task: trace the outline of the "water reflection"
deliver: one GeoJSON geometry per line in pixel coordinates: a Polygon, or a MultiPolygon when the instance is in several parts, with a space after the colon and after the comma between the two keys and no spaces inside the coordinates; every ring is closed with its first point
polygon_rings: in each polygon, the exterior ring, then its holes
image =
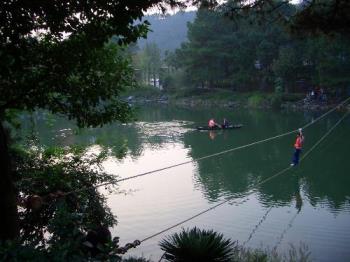
{"type": "MultiPolygon", "coordinates": [[[[229,198],[239,198],[243,204],[224,207],[188,225],[208,225],[242,242],[248,239],[247,244],[257,246],[270,237],[271,246],[287,247],[286,241],[308,241],[315,253],[326,259],[339,254],[334,260],[350,257],[347,247],[350,233],[349,221],[350,215],[350,185],[348,150],[350,146],[350,119],[346,120],[297,167],[251,190],[253,186],[277,173],[289,165],[293,151],[294,135],[288,136],[268,142],[218,156],[197,161],[199,158],[286,132],[297,128],[318,117],[320,113],[307,113],[239,111],[215,110],[215,119],[221,119],[225,117],[234,123],[244,123],[243,129],[200,132],[194,129],[196,125],[206,125],[207,115],[213,115],[213,110],[187,110],[170,107],[157,108],[153,107],[140,110],[139,121],[127,125],[115,124],[101,128],[78,130],[72,123],[60,118],[54,118],[45,115],[35,118],[35,124],[42,144],[50,145],[57,144],[63,145],[78,144],[88,145],[97,144],[110,149],[115,154],[105,163],[108,171],[122,176],[130,176],[185,161],[194,160],[191,164],[162,172],[156,175],[133,180],[121,185],[126,190],[133,189],[134,195],[110,197],[110,205],[117,215],[120,223],[115,233],[131,241],[141,233],[146,236],[206,209],[213,204],[229,198]],[[323,248],[331,241],[338,244],[331,252],[323,248]],[[118,161],[117,156],[123,157],[123,151],[125,157],[118,161]],[[338,254],[333,250],[341,250],[338,254]],[[327,252],[332,255],[327,257],[327,252]]],[[[314,145],[337,121],[342,114],[335,113],[304,131],[305,139],[304,153],[314,145]]],[[[157,240],[144,249],[154,253],[157,240]]],[[[29,120],[24,118],[24,125],[30,128],[29,120]]]]}
{"type": "MultiPolygon", "coordinates": [[[[62,118],[53,117],[46,113],[37,114],[33,117],[24,118],[24,130],[30,130],[34,123],[39,134],[40,143],[47,145],[59,144],[64,145],[81,144],[86,145],[97,144],[110,149],[116,157],[128,156],[135,160],[143,156],[145,148],[156,150],[168,147],[173,143],[179,144],[183,143],[185,148],[189,148],[189,159],[197,159],[201,157],[246,144],[278,134],[302,125],[314,117],[312,113],[295,114],[267,112],[235,112],[217,111],[217,119],[224,117],[233,119],[245,125],[242,129],[199,132],[192,129],[196,124],[202,122],[209,113],[202,110],[197,112],[164,108],[143,108],[140,115],[141,121],[125,125],[115,124],[99,128],[79,130],[71,123],[62,118]]],[[[299,181],[303,179],[303,189],[312,206],[321,201],[335,211],[349,207],[349,191],[350,177],[346,175],[349,170],[347,155],[347,150],[350,144],[350,140],[347,135],[350,128],[348,124],[344,124],[330,136],[329,141],[322,144],[299,167],[256,188],[260,201],[265,205],[287,205],[296,199],[301,186],[299,181]]],[[[209,201],[215,202],[226,196],[232,196],[237,197],[244,196],[253,185],[277,173],[289,163],[293,149],[292,147],[294,136],[289,136],[223,155],[198,161],[198,172],[195,178],[195,185],[209,201]]],[[[306,137],[305,150],[313,145],[337,120],[337,114],[316,124],[304,132],[306,137]]]]}
{"type": "MultiPolygon", "coordinates": [[[[272,180],[258,188],[261,203],[284,205],[288,204],[295,198],[299,199],[298,195],[300,190],[299,180],[304,178],[305,188],[312,203],[320,199],[329,200],[329,205],[335,208],[349,204],[347,200],[350,189],[344,185],[349,184],[349,176],[345,175],[350,169],[346,164],[347,156],[345,142],[349,147],[349,138],[345,136],[349,130],[349,125],[344,124],[329,137],[330,142],[326,141],[316,149],[311,156],[303,162],[301,166],[282,176],[272,180]],[[315,165],[315,161],[325,165],[315,165]]],[[[292,152],[292,147],[294,135],[271,142],[234,152],[217,158],[208,159],[198,162],[199,174],[197,183],[201,186],[210,200],[214,201],[224,195],[239,194],[244,194],[250,186],[273,175],[288,165],[292,152]]],[[[217,131],[215,142],[208,139],[206,135],[202,134],[189,133],[184,138],[184,143],[192,148],[191,152],[194,159],[227,149],[229,145],[233,147],[242,145],[241,141],[245,140],[242,136],[266,138],[258,133],[267,133],[274,134],[294,128],[305,123],[299,121],[298,125],[289,126],[290,122],[296,122],[297,117],[290,116],[288,121],[273,121],[276,125],[258,126],[259,121],[250,121],[257,126],[250,126],[245,128],[253,129],[244,132],[226,131],[217,131]],[[285,127],[281,128],[281,123],[285,123],[285,127]],[[259,130],[257,132],[251,130],[259,130]]],[[[336,122],[337,116],[315,125],[315,128],[306,129],[306,141],[305,151],[313,145],[336,122]]],[[[268,121],[261,120],[264,124],[268,121]]],[[[259,120],[262,114],[258,114],[259,120]]]]}

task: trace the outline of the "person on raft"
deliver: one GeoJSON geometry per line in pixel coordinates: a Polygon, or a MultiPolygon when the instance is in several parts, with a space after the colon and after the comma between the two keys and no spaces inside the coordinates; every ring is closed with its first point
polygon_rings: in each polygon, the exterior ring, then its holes
{"type": "Polygon", "coordinates": [[[291,165],[292,166],[298,165],[301,152],[304,141],[304,137],[302,133],[302,129],[300,128],[299,128],[296,139],[294,146],[295,151],[294,152],[291,165]]]}
{"type": "Polygon", "coordinates": [[[223,124],[220,126],[224,129],[229,127],[229,123],[225,117],[223,120],[223,124]]]}
{"type": "Polygon", "coordinates": [[[221,126],[215,122],[216,121],[212,118],[211,118],[208,123],[208,127],[212,129],[217,128],[221,128],[221,126]]]}

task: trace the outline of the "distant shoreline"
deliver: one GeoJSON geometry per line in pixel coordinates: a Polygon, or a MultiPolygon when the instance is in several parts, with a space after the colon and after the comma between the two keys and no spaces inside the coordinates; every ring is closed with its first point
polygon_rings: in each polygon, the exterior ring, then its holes
{"type": "MultiPolygon", "coordinates": [[[[129,104],[142,105],[152,104],[173,105],[185,108],[207,108],[214,107],[221,108],[244,109],[269,109],[301,111],[322,111],[332,108],[340,103],[343,99],[332,100],[327,102],[313,101],[305,102],[303,94],[287,94],[277,95],[273,93],[264,93],[250,92],[231,95],[219,94],[214,94],[211,98],[211,94],[199,95],[194,95],[190,96],[159,92],[151,94],[142,92],[137,94],[131,94],[123,99],[123,100],[128,102],[129,104]]],[[[350,104],[342,108],[350,109],[350,104]]]]}

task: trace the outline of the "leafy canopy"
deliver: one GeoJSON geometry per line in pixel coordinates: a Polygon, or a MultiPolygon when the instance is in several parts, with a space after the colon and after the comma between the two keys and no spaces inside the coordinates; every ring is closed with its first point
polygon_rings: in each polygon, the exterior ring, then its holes
{"type": "Polygon", "coordinates": [[[148,23],[144,22],[136,23],[147,9],[156,5],[164,9],[166,5],[175,6],[177,2],[173,0],[121,1],[110,0],[102,1],[29,1],[9,0],[0,2],[0,91],[2,95],[0,99],[0,112],[3,119],[3,112],[10,108],[31,110],[37,108],[43,108],[75,118],[80,126],[97,125],[117,119],[123,121],[130,117],[128,107],[117,98],[122,89],[132,85],[132,72],[128,60],[123,57],[120,49],[106,44],[113,35],[117,35],[119,45],[127,44],[146,34],[148,23]]]}

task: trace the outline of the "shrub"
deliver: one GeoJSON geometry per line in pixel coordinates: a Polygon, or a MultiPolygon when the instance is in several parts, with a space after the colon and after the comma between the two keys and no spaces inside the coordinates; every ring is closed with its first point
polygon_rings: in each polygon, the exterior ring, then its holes
{"type": "Polygon", "coordinates": [[[16,169],[15,174],[18,180],[16,185],[20,192],[18,199],[20,207],[18,211],[21,225],[20,237],[18,242],[0,243],[0,261],[87,261],[95,259],[114,261],[118,260],[119,256],[115,251],[118,246],[112,243],[111,235],[108,228],[116,225],[116,219],[106,203],[106,197],[99,192],[95,185],[108,182],[110,186],[106,185],[107,189],[112,190],[115,176],[105,173],[100,163],[108,156],[103,152],[99,154],[88,154],[88,148],[73,147],[69,148],[51,148],[47,149],[37,146],[27,149],[17,144],[11,151],[16,169]]]}
{"type": "Polygon", "coordinates": [[[275,92],[276,93],[280,94],[283,93],[284,89],[284,86],[283,79],[279,77],[278,76],[275,80],[274,84],[275,92]]]}
{"type": "Polygon", "coordinates": [[[297,261],[302,262],[306,262],[311,261],[309,248],[304,243],[300,243],[300,247],[296,247],[291,244],[288,253],[283,254],[279,254],[275,249],[265,248],[267,249],[254,249],[239,247],[239,252],[237,252],[237,256],[235,257],[234,261],[257,262],[268,262],[266,261],[277,262],[281,261],[288,262],[293,262],[297,261]]]}
{"type": "Polygon", "coordinates": [[[259,107],[263,104],[264,100],[264,99],[261,95],[257,94],[255,94],[251,96],[248,99],[248,105],[249,107],[253,107],[254,108],[259,107]]]}
{"type": "Polygon", "coordinates": [[[168,261],[217,261],[219,262],[232,261],[236,249],[235,243],[232,243],[230,239],[224,239],[222,234],[220,234],[211,230],[201,230],[196,227],[190,230],[182,230],[182,232],[173,234],[173,235],[167,237],[160,242],[160,247],[165,253],[164,258],[168,261]]]}
{"type": "Polygon", "coordinates": [[[282,100],[282,95],[280,94],[275,94],[271,96],[270,101],[271,106],[276,109],[280,109],[281,108],[282,100]]]}

